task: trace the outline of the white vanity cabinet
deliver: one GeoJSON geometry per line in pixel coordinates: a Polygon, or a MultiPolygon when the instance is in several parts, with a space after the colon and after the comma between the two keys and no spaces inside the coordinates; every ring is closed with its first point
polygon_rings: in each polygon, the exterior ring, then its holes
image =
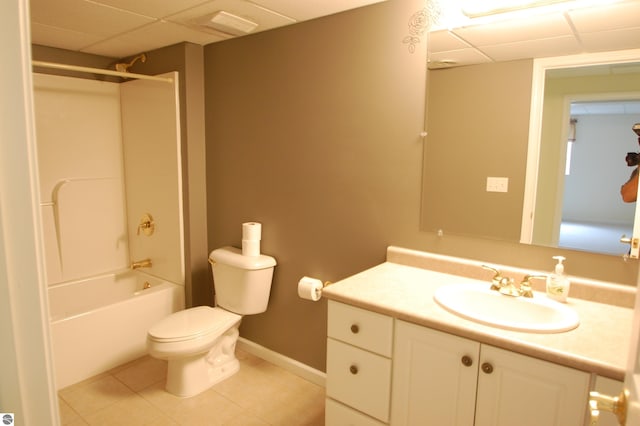
{"type": "Polygon", "coordinates": [[[325,423],[332,426],[355,425],[372,426],[388,423],[390,410],[391,368],[391,361],[393,338],[393,318],[329,300],[328,309],[327,363],[325,423]]]}
{"type": "Polygon", "coordinates": [[[590,374],[437,331],[402,321],[396,321],[395,332],[391,425],[419,425],[432,424],[441,426],[452,425],[466,426],[551,425],[583,425],[585,420],[590,374]]]}

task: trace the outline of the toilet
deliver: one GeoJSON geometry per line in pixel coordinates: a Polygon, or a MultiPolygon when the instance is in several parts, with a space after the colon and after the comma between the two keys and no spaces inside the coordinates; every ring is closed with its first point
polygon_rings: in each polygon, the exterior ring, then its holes
{"type": "Polygon", "coordinates": [[[151,356],[168,361],[166,387],[169,393],[182,397],[190,397],[198,394],[236,373],[239,369],[239,362],[235,356],[235,347],[239,334],[238,329],[243,315],[257,314],[266,311],[271,287],[273,272],[276,262],[274,258],[266,255],[250,256],[243,255],[241,250],[234,247],[225,247],[212,251],[208,259],[212,265],[216,302],[216,307],[198,306],[174,313],[152,326],[147,332],[147,348],[151,356]]]}

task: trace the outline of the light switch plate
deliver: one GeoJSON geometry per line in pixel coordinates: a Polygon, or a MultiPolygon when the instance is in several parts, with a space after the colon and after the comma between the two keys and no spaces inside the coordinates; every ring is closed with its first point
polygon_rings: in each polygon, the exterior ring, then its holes
{"type": "Polygon", "coordinates": [[[487,177],[486,192],[508,192],[508,183],[509,179],[506,177],[487,177]]]}

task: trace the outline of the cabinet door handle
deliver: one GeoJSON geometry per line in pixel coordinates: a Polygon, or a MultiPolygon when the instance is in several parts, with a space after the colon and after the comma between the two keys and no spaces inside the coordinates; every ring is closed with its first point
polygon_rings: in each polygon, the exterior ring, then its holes
{"type": "Polygon", "coordinates": [[[481,367],[482,371],[487,374],[491,374],[493,372],[493,368],[492,364],[486,362],[481,365],[481,367]]]}
{"type": "Polygon", "coordinates": [[[473,365],[473,361],[472,358],[467,355],[464,355],[461,359],[462,364],[467,367],[471,366],[473,365]]]}
{"type": "Polygon", "coordinates": [[[353,334],[357,334],[359,331],[359,326],[356,324],[352,324],[350,328],[350,329],[353,334]]]}
{"type": "Polygon", "coordinates": [[[351,365],[349,368],[349,369],[351,373],[351,374],[356,375],[358,372],[358,367],[355,365],[351,365]]]}

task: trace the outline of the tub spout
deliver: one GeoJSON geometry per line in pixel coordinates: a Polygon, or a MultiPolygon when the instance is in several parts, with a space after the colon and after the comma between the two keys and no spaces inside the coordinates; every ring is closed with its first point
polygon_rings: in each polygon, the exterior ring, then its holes
{"type": "Polygon", "coordinates": [[[136,269],[146,267],[150,267],[152,266],[152,262],[151,259],[145,259],[143,260],[131,262],[131,269],[136,269]]]}

